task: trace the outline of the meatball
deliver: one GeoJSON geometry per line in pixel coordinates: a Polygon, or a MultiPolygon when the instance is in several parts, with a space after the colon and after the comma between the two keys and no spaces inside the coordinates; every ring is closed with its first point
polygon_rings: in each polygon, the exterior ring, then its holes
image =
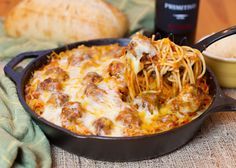
{"type": "Polygon", "coordinates": [[[39,88],[40,90],[49,91],[60,91],[62,88],[61,83],[56,79],[48,78],[46,79],[42,82],[39,84],[39,88]]]}
{"type": "Polygon", "coordinates": [[[68,79],[69,79],[69,77],[68,73],[59,67],[53,67],[48,69],[47,69],[45,73],[45,75],[47,75],[52,78],[54,79],[58,79],[60,81],[64,81],[68,79]]]}
{"type": "Polygon", "coordinates": [[[141,124],[141,119],[139,117],[138,113],[135,111],[129,108],[127,108],[125,109],[119,113],[119,114],[116,118],[117,121],[120,121],[125,125],[129,127],[136,126],[134,127],[139,127],[141,124]]]}
{"type": "Polygon", "coordinates": [[[132,39],[128,47],[129,47],[129,50],[131,50],[131,54],[136,57],[139,58],[140,58],[144,55],[142,54],[145,53],[145,55],[149,55],[151,57],[155,56],[157,52],[156,48],[154,46],[150,40],[150,39],[140,34],[136,34],[132,39]]]}
{"type": "Polygon", "coordinates": [[[157,94],[153,93],[145,93],[147,94],[143,94],[137,97],[137,99],[140,99],[142,104],[141,104],[143,108],[146,108],[147,107],[150,112],[153,112],[156,108],[157,110],[158,98],[157,94]]]}
{"type": "Polygon", "coordinates": [[[178,111],[185,114],[189,113],[189,114],[197,111],[200,107],[202,103],[204,97],[204,93],[198,88],[192,85],[186,85],[176,98],[172,99],[166,104],[171,106],[173,111],[178,111]]]}
{"type": "Polygon", "coordinates": [[[106,95],[106,91],[102,89],[101,89],[96,85],[92,83],[91,83],[89,84],[88,84],[85,90],[85,95],[89,97],[90,96],[96,98],[94,97],[98,98],[104,95],[105,93],[106,95]]]}
{"type": "Polygon", "coordinates": [[[109,65],[108,70],[110,76],[114,76],[119,77],[121,73],[122,74],[124,71],[125,67],[123,63],[116,61],[114,61],[109,65]]]}
{"type": "Polygon", "coordinates": [[[69,101],[69,96],[66,94],[59,92],[55,93],[53,93],[50,97],[48,101],[48,103],[49,103],[57,107],[61,106],[67,102],[69,101]]]}
{"type": "Polygon", "coordinates": [[[84,109],[79,102],[68,102],[64,104],[62,109],[61,116],[62,125],[65,126],[67,126],[71,124],[78,124],[79,122],[79,120],[82,116],[82,114],[85,110],[84,109]]]}
{"type": "Polygon", "coordinates": [[[87,74],[83,79],[83,84],[96,83],[98,83],[102,81],[103,80],[102,76],[101,76],[95,72],[91,72],[87,73],[87,74]]]}
{"type": "Polygon", "coordinates": [[[105,135],[103,134],[107,135],[111,134],[111,130],[113,126],[113,122],[109,119],[105,117],[102,117],[98,119],[93,122],[93,126],[95,127],[95,131],[97,135],[105,135]]]}
{"type": "Polygon", "coordinates": [[[78,51],[80,52],[73,54],[75,55],[70,56],[68,60],[69,60],[69,64],[73,66],[77,66],[82,62],[85,60],[88,60],[92,58],[91,55],[92,54],[86,53],[83,51],[85,48],[85,46],[81,46],[80,48],[82,49],[78,51]]]}

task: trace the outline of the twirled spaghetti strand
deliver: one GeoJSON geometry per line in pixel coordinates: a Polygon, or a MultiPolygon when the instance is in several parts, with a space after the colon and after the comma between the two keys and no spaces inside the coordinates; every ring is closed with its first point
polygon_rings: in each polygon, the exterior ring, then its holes
{"type": "Polygon", "coordinates": [[[126,70],[125,74],[127,81],[130,95],[131,99],[133,99],[140,94],[148,92],[155,92],[160,95],[163,89],[169,89],[180,92],[185,84],[195,84],[198,79],[202,78],[205,73],[206,69],[206,65],[203,57],[200,51],[186,46],[179,46],[177,45],[167,38],[155,41],[154,38],[150,39],[141,35],[142,34],[137,34],[132,40],[128,48],[126,58],[126,70]],[[136,47],[139,43],[143,43],[146,48],[142,47],[140,51],[136,47]]]}

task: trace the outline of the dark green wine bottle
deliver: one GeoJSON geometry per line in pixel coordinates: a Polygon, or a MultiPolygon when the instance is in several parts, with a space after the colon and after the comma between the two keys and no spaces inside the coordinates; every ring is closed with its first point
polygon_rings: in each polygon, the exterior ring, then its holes
{"type": "Polygon", "coordinates": [[[156,7],[155,28],[155,33],[157,33],[161,35],[161,37],[170,37],[175,43],[180,44],[188,44],[190,45],[194,43],[195,39],[197,23],[199,4],[199,0],[156,0],[156,7]]]}

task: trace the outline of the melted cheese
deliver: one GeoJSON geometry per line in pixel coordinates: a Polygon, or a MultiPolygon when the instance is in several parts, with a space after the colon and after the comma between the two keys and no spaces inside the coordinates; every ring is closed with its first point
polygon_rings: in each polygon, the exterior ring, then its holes
{"type": "MultiPolygon", "coordinates": [[[[101,117],[105,117],[111,120],[114,124],[111,134],[108,136],[123,136],[123,131],[124,127],[121,123],[116,121],[116,118],[120,111],[129,106],[127,103],[123,102],[118,94],[114,89],[118,86],[116,80],[109,80],[109,76],[107,70],[111,62],[116,61],[122,61],[119,59],[106,56],[94,55],[94,59],[90,59],[82,61],[77,65],[69,65],[69,56],[80,56],[84,53],[79,48],[78,50],[74,49],[74,50],[62,53],[60,57],[56,58],[53,58],[53,62],[61,68],[68,73],[70,79],[63,82],[63,92],[70,96],[70,102],[80,102],[86,111],[82,116],[81,120],[84,126],[89,129],[89,131],[95,134],[95,129],[92,123],[97,119],[101,117]],[[96,85],[107,93],[100,97],[98,101],[91,96],[85,96],[84,92],[86,87],[87,86],[82,84],[84,76],[90,72],[95,72],[103,77],[105,79],[96,85]]],[[[62,109],[62,107],[53,106],[48,104],[47,103],[52,93],[45,91],[40,91],[40,95],[39,99],[45,103],[44,113],[40,116],[57,125],[62,126],[60,117],[62,109]]],[[[31,83],[34,87],[35,91],[38,86],[38,84],[48,78],[48,75],[45,75],[45,72],[48,68],[53,66],[49,64],[42,69],[35,72],[33,78],[31,79],[31,83]]],[[[106,48],[101,48],[102,51],[106,48]]]]}
{"type": "Polygon", "coordinates": [[[40,116],[55,124],[59,126],[61,126],[61,121],[60,116],[61,112],[61,108],[56,108],[52,106],[46,106],[44,110],[44,113],[40,116]]]}
{"type": "MultiPolygon", "coordinates": [[[[26,93],[26,97],[29,106],[33,101],[38,100],[44,102],[43,113],[40,115],[47,120],[59,126],[62,126],[61,115],[63,106],[54,106],[51,104],[47,103],[51,95],[55,92],[40,90],[40,96],[32,100],[27,97],[33,93],[38,92],[38,85],[50,76],[50,74],[44,74],[50,68],[59,67],[67,73],[70,79],[64,81],[60,81],[63,89],[59,92],[69,95],[69,102],[79,102],[85,110],[82,114],[80,120],[85,127],[93,134],[96,134],[96,130],[94,126],[94,121],[102,117],[105,117],[113,123],[111,134],[105,136],[126,136],[125,131],[124,130],[128,128],[124,123],[116,120],[116,119],[120,112],[126,109],[134,109],[137,113],[142,122],[140,129],[143,129],[143,134],[148,134],[162,131],[157,123],[160,119],[160,116],[164,116],[172,113],[170,108],[164,107],[159,110],[150,111],[147,104],[143,104],[142,99],[135,98],[133,102],[126,102],[121,99],[118,91],[121,84],[125,78],[123,74],[118,78],[110,76],[108,70],[109,65],[114,61],[117,61],[125,64],[126,59],[124,57],[118,58],[101,54],[108,50],[112,51],[112,47],[117,48],[116,44],[110,47],[106,46],[89,48],[83,47],[64,52],[52,58],[52,62],[40,69],[34,72],[33,77],[29,80],[30,85],[26,93]],[[104,79],[95,85],[105,93],[101,95],[93,95],[89,96],[85,95],[85,90],[88,85],[83,83],[85,75],[90,72],[95,72],[101,76],[104,79]],[[91,58],[82,60],[78,65],[70,65],[70,57],[75,56],[79,57],[84,54],[90,55],[91,58]],[[133,108],[135,104],[137,107],[133,108]]],[[[137,44],[135,51],[138,55],[142,55],[143,52],[147,53],[151,56],[155,55],[156,51],[152,48],[149,40],[143,45],[138,39],[134,39],[137,44]]],[[[140,58],[136,58],[129,52],[126,57],[136,60],[132,60],[135,71],[137,74],[140,68],[140,58]]],[[[181,121],[185,121],[186,117],[182,114],[176,113],[177,118],[181,121]]],[[[188,97],[183,97],[185,102],[188,97]]],[[[78,128],[77,124],[74,128],[78,128]]]]}

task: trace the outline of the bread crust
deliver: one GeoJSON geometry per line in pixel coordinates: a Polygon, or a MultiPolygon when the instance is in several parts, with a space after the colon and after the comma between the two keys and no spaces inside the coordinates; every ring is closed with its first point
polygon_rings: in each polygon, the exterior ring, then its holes
{"type": "Polygon", "coordinates": [[[5,23],[5,28],[8,35],[15,37],[21,37],[21,36],[38,39],[49,40],[66,43],[77,41],[94,39],[101,38],[118,38],[123,36],[128,30],[128,22],[126,16],[120,11],[116,8],[102,0],[54,0],[53,2],[49,0],[23,0],[14,8],[10,11],[6,18],[5,23]]]}

